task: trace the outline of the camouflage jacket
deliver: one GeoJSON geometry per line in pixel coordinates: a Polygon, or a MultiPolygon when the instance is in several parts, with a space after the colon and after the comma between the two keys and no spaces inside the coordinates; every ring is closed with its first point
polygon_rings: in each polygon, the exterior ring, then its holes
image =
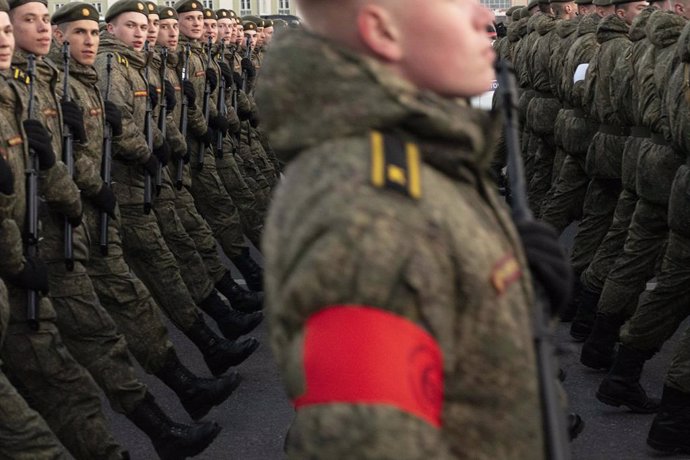
{"type": "MultiPolygon", "coordinates": [[[[266,290],[271,342],[291,398],[298,398],[305,393],[304,343],[307,320],[335,305],[364,305],[406,320],[430,334],[442,350],[443,364],[428,376],[439,384],[428,395],[442,405],[440,428],[392,405],[334,402],[307,406],[299,409],[287,439],[288,454],[295,458],[498,459],[505,458],[541,458],[542,438],[534,353],[530,328],[531,283],[521,246],[507,210],[487,175],[495,124],[490,115],[413,88],[373,60],[356,55],[305,32],[291,32],[273,46],[264,66],[257,101],[262,108],[265,128],[278,155],[288,163],[285,180],[278,187],[268,217],[262,246],[266,263],[266,290]],[[372,128],[418,145],[422,161],[409,163],[408,174],[390,164],[382,169],[404,189],[382,185],[377,178],[376,135],[372,128]]],[[[347,369],[367,382],[369,372],[347,369]]],[[[368,344],[373,356],[377,350],[376,344],[368,344]]]]}
{"type": "Polygon", "coordinates": [[[582,20],[582,16],[578,16],[573,19],[559,21],[556,27],[555,34],[561,40],[555,44],[552,55],[549,60],[549,78],[553,92],[562,103],[569,105],[568,96],[572,89],[572,78],[567,82],[562,79],[563,70],[568,52],[578,38],[577,31],[579,24],[582,20]]]}
{"type": "Polygon", "coordinates": [[[552,86],[550,76],[549,61],[560,41],[556,28],[560,20],[544,14],[543,20],[539,21],[536,26],[536,31],[539,35],[535,40],[528,55],[528,59],[527,70],[530,74],[531,88],[542,93],[549,94],[555,94],[555,88],[552,86]]]}
{"type": "Polygon", "coordinates": [[[563,64],[563,70],[561,76],[561,82],[560,86],[562,89],[560,93],[564,102],[575,108],[584,109],[583,100],[584,80],[574,83],[574,76],[577,69],[580,65],[589,63],[594,55],[599,45],[596,40],[596,30],[601,18],[598,14],[592,13],[582,18],[578,25],[577,32],[577,38],[566,54],[563,64]]]}
{"type": "Polygon", "coordinates": [[[508,27],[507,32],[507,37],[510,43],[510,46],[508,58],[511,62],[515,63],[515,52],[518,44],[527,33],[527,26],[528,18],[522,18],[516,22],[511,23],[508,27]]]}
{"type": "Polygon", "coordinates": [[[540,35],[537,29],[541,23],[551,21],[550,17],[541,13],[538,13],[528,18],[526,34],[519,42],[515,49],[515,56],[513,61],[515,68],[517,79],[520,87],[525,88],[533,89],[533,87],[529,64],[534,43],[540,35]]]}
{"type": "Polygon", "coordinates": [[[630,96],[634,102],[633,103],[631,118],[634,126],[643,126],[642,114],[644,110],[644,106],[642,105],[641,90],[642,83],[647,79],[643,76],[644,70],[642,57],[654,46],[647,37],[646,28],[649,18],[653,12],[658,10],[654,7],[648,7],[641,12],[635,19],[633,23],[629,34],[632,44],[629,62],[627,66],[628,71],[631,75],[631,83],[630,96]]]}
{"type": "Polygon", "coordinates": [[[676,48],[676,57],[680,62],[669,79],[668,86],[663,102],[668,116],[669,129],[673,144],[686,159],[690,158],[690,138],[687,134],[690,130],[690,87],[688,83],[690,79],[690,22],[684,27],[676,48]]]}

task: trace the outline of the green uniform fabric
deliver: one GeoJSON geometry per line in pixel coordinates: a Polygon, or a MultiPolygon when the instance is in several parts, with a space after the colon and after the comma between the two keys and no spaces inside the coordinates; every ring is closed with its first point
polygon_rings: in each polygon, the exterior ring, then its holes
{"type": "Polygon", "coordinates": [[[670,138],[668,119],[662,99],[670,77],[678,62],[675,44],[686,22],[682,17],[671,12],[657,11],[650,16],[647,26],[647,34],[653,45],[642,58],[640,81],[642,82],[640,95],[647,103],[642,114],[644,125],[663,136],[663,142],[648,140],[643,141],[638,159],[636,188],[639,196],[622,253],[616,260],[606,279],[599,304],[602,314],[611,315],[623,312],[630,317],[637,307],[639,295],[644,291],[647,280],[653,277],[656,262],[668,235],[668,199],[675,172],[682,163],[682,157],[667,142],[670,138]]]}
{"type": "Polygon", "coordinates": [[[287,163],[285,182],[279,186],[268,216],[263,242],[266,265],[266,289],[272,345],[291,399],[300,396],[306,390],[302,356],[306,320],[329,305],[351,304],[368,305],[402,316],[428,331],[438,343],[444,356],[443,426],[438,429],[417,417],[387,405],[338,403],[314,405],[299,409],[285,444],[291,458],[514,458],[542,458],[542,440],[535,366],[528,307],[533,299],[527,272],[501,294],[489,283],[496,261],[512,253],[519,267],[527,266],[506,208],[486,174],[491,160],[490,116],[427,93],[421,94],[376,62],[357,56],[306,33],[294,32],[272,47],[262,72],[262,85],[257,95],[273,145],[287,163]],[[419,200],[371,185],[371,129],[372,125],[402,134],[418,142],[424,159],[420,166],[421,196],[419,200]],[[415,123],[401,123],[414,113],[415,123]],[[306,75],[316,84],[304,87],[306,75]]]}

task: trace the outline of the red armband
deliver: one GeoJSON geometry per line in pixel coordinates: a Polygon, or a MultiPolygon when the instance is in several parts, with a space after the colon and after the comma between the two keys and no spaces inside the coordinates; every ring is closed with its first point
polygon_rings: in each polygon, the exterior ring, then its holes
{"type": "Polygon", "coordinates": [[[423,328],[400,316],[376,308],[365,306],[343,305],[327,307],[312,316],[306,321],[303,355],[306,389],[305,393],[293,401],[296,408],[319,404],[338,403],[381,405],[389,405],[416,416],[436,427],[440,427],[443,396],[443,363],[441,350],[435,339],[423,328]]]}

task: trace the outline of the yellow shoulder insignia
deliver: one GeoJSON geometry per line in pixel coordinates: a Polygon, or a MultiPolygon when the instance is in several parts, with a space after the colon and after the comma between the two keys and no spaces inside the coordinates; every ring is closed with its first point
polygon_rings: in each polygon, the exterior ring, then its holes
{"type": "Polygon", "coordinates": [[[382,133],[378,131],[372,131],[370,135],[371,149],[371,182],[377,188],[394,190],[416,200],[422,197],[420,180],[421,158],[419,149],[416,144],[404,141],[398,137],[382,133]]]}
{"type": "Polygon", "coordinates": [[[21,82],[25,83],[27,86],[30,82],[30,78],[25,72],[20,69],[16,67],[12,67],[12,74],[14,79],[21,82]]]}
{"type": "Polygon", "coordinates": [[[127,58],[122,56],[118,53],[114,53],[116,57],[118,63],[125,66],[126,67],[128,67],[129,63],[127,58]]]}

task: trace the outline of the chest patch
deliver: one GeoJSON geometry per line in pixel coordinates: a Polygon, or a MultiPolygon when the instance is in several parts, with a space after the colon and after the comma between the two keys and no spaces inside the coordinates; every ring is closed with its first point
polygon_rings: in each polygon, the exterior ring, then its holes
{"type": "Polygon", "coordinates": [[[144,97],[148,96],[148,91],[146,90],[136,90],[134,93],[134,97],[144,97]]]}
{"type": "Polygon", "coordinates": [[[21,136],[19,135],[17,135],[10,138],[9,138],[7,142],[10,147],[13,147],[19,145],[23,143],[23,140],[21,136]]]}
{"type": "Polygon", "coordinates": [[[496,290],[499,296],[504,294],[510,286],[520,279],[522,272],[519,263],[512,254],[507,254],[497,261],[491,273],[491,283],[496,290]]]}

